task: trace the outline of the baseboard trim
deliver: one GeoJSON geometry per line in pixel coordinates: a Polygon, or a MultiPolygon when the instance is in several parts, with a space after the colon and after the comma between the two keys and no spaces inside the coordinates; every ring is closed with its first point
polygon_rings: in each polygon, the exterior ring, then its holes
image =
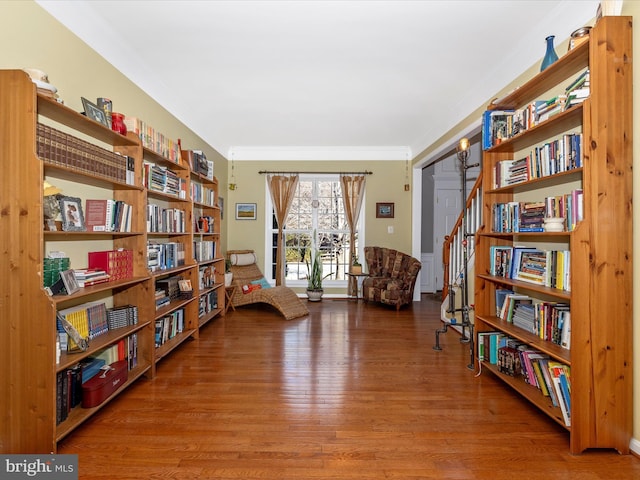
{"type": "Polygon", "coordinates": [[[630,444],[630,449],[631,451],[635,456],[640,458],[640,440],[633,438],[632,437],[630,444]]]}

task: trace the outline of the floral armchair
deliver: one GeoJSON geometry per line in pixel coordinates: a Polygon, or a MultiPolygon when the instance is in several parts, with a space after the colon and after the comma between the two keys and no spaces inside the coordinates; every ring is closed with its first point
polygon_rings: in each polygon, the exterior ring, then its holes
{"type": "Polygon", "coordinates": [[[420,261],[405,253],[392,249],[381,247],[367,246],[364,250],[369,276],[364,279],[362,289],[364,301],[374,301],[389,305],[395,306],[397,310],[402,306],[412,302],[414,289],[417,277],[421,267],[420,261]]]}

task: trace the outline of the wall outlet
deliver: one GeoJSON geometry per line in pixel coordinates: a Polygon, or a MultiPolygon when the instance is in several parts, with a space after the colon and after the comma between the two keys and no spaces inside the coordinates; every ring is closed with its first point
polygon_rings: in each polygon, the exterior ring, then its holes
{"type": "Polygon", "coordinates": [[[388,234],[393,234],[394,232],[394,227],[392,226],[388,226],[388,234]]]}

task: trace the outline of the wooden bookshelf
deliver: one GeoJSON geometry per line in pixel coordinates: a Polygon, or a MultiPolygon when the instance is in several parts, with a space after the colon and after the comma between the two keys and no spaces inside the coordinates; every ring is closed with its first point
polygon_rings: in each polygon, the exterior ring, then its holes
{"type": "MultiPolygon", "coordinates": [[[[190,338],[196,338],[203,323],[198,319],[198,297],[178,299],[159,311],[155,310],[155,281],[178,273],[197,285],[198,266],[193,257],[193,204],[189,195],[192,174],[188,165],[179,158],[173,162],[142,146],[136,134],[121,135],[54,100],[40,95],[26,73],[20,70],[1,70],[0,75],[0,158],[2,163],[0,211],[0,233],[3,247],[0,256],[0,266],[10,280],[0,295],[0,335],[2,339],[0,377],[0,450],[4,453],[56,453],[57,442],[72,432],[116,396],[126,393],[127,387],[141,377],[155,377],[157,363],[190,338]],[[91,408],[73,407],[65,420],[56,424],[56,376],[68,368],[133,334],[137,336],[137,364],[129,370],[126,382],[100,405],[91,408]],[[110,198],[123,201],[134,207],[130,232],[45,231],[43,217],[43,180],[62,188],[64,195],[82,198],[110,198]],[[132,277],[83,288],[70,295],[48,295],[44,287],[43,260],[50,250],[65,251],[71,259],[70,269],[87,267],[87,251],[132,250],[132,277]],[[99,301],[111,306],[136,305],[138,313],[138,324],[112,330],[91,340],[87,350],[79,353],[62,353],[58,362],[56,351],[56,311],[83,304],[90,301],[99,301]],[[38,122],[106,150],[99,153],[112,162],[108,169],[77,168],[67,160],[57,164],[55,158],[45,160],[38,156],[38,132],[46,131],[46,127],[37,127],[38,122]],[[150,191],[143,186],[142,173],[144,160],[160,163],[175,171],[185,183],[185,197],[150,191]],[[147,231],[146,208],[150,198],[186,212],[185,231],[178,233],[151,233],[147,231]],[[151,273],[147,264],[147,244],[150,239],[182,242],[185,246],[185,265],[151,273]],[[155,319],[178,309],[184,309],[185,329],[158,349],[154,346],[155,319]],[[112,152],[133,157],[135,168],[133,185],[121,180],[122,169],[114,177],[108,173],[120,167],[112,152]]],[[[207,321],[218,315],[224,307],[224,292],[216,310],[209,314],[207,321]]],[[[219,209],[216,205],[218,222],[214,238],[219,244],[219,209]]]]}
{"type": "Polygon", "coordinates": [[[632,23],[630,17],[602,17],[593,28],[589,40],[563,56],[555,63],[507,96],[491,104],[488,108],[500,110],[520,108],[555,89],[560,91],[587,67],[590,72],[590,97],[580,104],[483,152],[483,216],[485,223],[476,236],[475,267],[475,333],[499,331],[546,354],[554,360],[571,366],[571,426],[566,426],[559,408],[553,406],[541,392],[518,378],[505,375],[485,360],[477,367],[494,374],[526,399],[569,431],[569,450],[576,455],[590,448],[612,448],[623,454],[628,454],[632,431],[632,154],[632,23]],[[584,193],[584,218],[573,231],[554,233],[496,233],[491,231],[493,204],[529,200],[538,193],[541,201],[551,191],[553,195],[567,193],[578,182],[584,193]],[[559,290],[491,275],[489,251],[493,245],[525,245],[548,250],[550,245],[564,244],[571,253],[571,292],[559,290]],[[583,133],[583,168],[497,189],[493,186],[492,171],[498,161],[525,156],[522,152],[577,128],[583,133]],[[571,311],[571,349],[567,350],[495,317],[495,289],[502,286],[541,300],[569,303],[571,311]]]}

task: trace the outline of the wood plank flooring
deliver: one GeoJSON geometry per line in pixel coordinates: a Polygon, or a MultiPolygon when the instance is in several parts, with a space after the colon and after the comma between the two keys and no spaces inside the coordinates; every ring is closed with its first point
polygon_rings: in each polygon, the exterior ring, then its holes
{"type": "Polygon", "coordinates": [[[640,478],[640,459],[632,455],[622,456],[611,450],[589,451],[579,457],[568,454],[568,433],[487,372],[476,378],[468,368],[469,350],[454,331],[440,337],[443,351],[434,351],[435,329],[439,327],[439,303],[428,296],[401,312],[378,305],[345,300],[327,300],[309,306],[312,314],[304,319],[285,321],[269,307],[242,307],[204,328],[199,340],[190,341],[159,363],[155,380],[140,380],[59,444],[58,453],[78,453],[80,480],[187,479],[301,480],[378,479],[560,479],[601,480],[640,478]]]}

